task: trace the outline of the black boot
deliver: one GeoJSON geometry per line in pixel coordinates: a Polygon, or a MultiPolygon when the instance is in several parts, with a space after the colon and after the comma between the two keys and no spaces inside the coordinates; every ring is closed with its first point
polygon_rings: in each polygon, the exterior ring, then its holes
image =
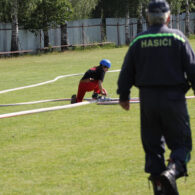
{"type": "Polygon", "coordinates": [[[169,161],[168,165],[166,170],[161,174],[160,179],[163,186],[163,190],[166,195],[179,195],[178,189],[177,188],[176,179],[183,176],[187,176],[186,166],[180,162],[178,161],[169,161]]]}
{"type": "Polygon", "coordinates": [[[156,176],[150,175],[150,177],[148,178],[152,183],[153,187],[154,195],[164,195],[163,191],[162,190],[162,185],[160,180],[160,176],[156,176]]]}
{"type": "Polygon", "coordinates": [[[183,162],[177,161],[169,160],[169,162],[167,166],[167,169],[170,170],[174,170],[175,176],[176,180],[177,179],[184,176],[188,176],[187,171],[187,169],[186,164],[182,163],[183,162]]]}
{"type": "Polygon", "coordinates": [[[72,94],[71,100],[71,104],[77,103],[76,97],[75,93],[73,96],[72,94]]]}
{"type": "Polygon", "coordinates": [[[99,94],[94,92],[92,95],[92,99],[100,99],[101,97],[99,94]]]}
{"type": "Polygon", "coordinates": [[[163,185],[163,191],[165,195],[179,195],[177,187],[176,180],[174,174],[170,171],[167,170],[165,171],[161,174],[161,182],[163,185]]]}

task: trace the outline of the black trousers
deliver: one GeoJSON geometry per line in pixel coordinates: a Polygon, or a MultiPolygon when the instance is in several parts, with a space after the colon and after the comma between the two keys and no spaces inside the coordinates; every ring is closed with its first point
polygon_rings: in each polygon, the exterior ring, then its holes
{"type": "Polygon", "coordinates": [[[140,96],[141,104],[140,102],[141,116],[141,134],[142,142],[145,153],[145,171],[154,175],[158,175],[166,169],[164,156],[165,148],[165,143],[166,143],[171,152],[169,157],[173,160],[178,160],[183,163],[187,163],[190,159],[190,153],[192,149],[192,144],[191,131],[189,121],[189,117],[185,97],[185,93],[182,89],[168,88],[140,88],[140,96]]]}

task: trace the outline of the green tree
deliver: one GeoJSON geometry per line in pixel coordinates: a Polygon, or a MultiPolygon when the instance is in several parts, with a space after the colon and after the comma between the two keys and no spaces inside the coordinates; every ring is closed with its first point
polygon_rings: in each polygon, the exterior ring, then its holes
{"type": "Polygon", "coordinates": [[[93,17],[97,18],[101,18],[102,22],[102,40],[105,40],[106,38],[106,32],[105,34],[106,28],[106,18],[117,17],[127,17],[126,24],[125,28],[126,40],[127,44],[129,42],[128,31],[128,25],[129,19],[127,16],[128,10],[128,4],[126,7],[126,3],[130,2],[129,1],[129,0],[122,1],[118,0],[99,0],[97,5],[95,9],[93,11],[91,15],[93,17]]]}
{"type": "Polygon", "coordinates": [[[19,49],[18,42],[19,22],[20,24],[21,20],[24,20],[25,16],[27,16],[31,9],[34,7],[35,3],[38,0],[0,0],[0,21],[5,23],[8,22],[12,24],[12,28],[11,47],[11,51],[16,51],[19,49]]]}
{"type": "Polygon", "coordinates": [[[177,28],[179,29],[179,14],[184,13],[186,13],[185,20],[185,32],[188,37],[189,35],[190,34],[192,29],[190,29],[190,12],[192,12],[193,11],[195,7],[195,3],[194,0],[169,0],[169,1],[171,8],[172,13],[176,15],[177,16],[176,19],[177,28]]]}
{"type": "Polygon", "coordinates": [[[49,45],[49,40],[48,29],[53,26],[54,27],[58,25],[66,24],[66,20],[71,18],[72,11],[70,2],[67,0],[39,0],[36,5],[36,7],[29,17],[24,21],[23,20],[24,28],[29,29],[33,32],[39,32],[42,28],[44,35],[44,47],[48,47],[49,45]]]}
{"type": "Polygon", "coordinates": [[[176,28],[179,29],[180,29],[179,17],[181,12],[182,6],[182,4],[183,0],[173,0],[171,1],[170,2],[171,10],[172,14],[176,15],[176,28]]]}
{"type": "Polygon", "coordinates": [[[118,0],[100,0],[98,4],[92,14],[93,17],[102,18],[102,21],[105,21],[105,18],[116,17],[125,17],[125,34],[126,44],[128,45],[130,41],[129,34],[129,18],[138,18],[138,32],[142,31],[142,27],[143,19],[145,16],[145,10],[149,1],[150,0],[122,0],[124,1],[118,0]]]}
{"type": "MultiPolygon", "coordinates": [[[[97,4],[98,0],[70,0],[71,6],[73,10],[73,14],[71,15],[72,17],[67,20],[70,20],[77,19],[81,19],[88,18],[90,16],[91,12],[95,7],[97,4]]],[[[65,47],[62,47],[62,50],[66,50],[67,49],[66,45],[68,45],[67,25],[67,21],[63,24],[61,24],[61,45],[65,45],[65,47]]]]}
{"type": "Polygon", "coordinates": [[[95,9],[96,6],[98,2],[98,0],[70,0],[72,6],[74,10],[73,15],[73,19],[79,19],[88,18],[90,15],[93,9],[95,9]]]}

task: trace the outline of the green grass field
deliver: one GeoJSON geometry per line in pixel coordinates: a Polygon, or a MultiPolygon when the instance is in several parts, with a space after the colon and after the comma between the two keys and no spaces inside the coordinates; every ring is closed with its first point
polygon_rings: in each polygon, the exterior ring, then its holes
{"type": "MultiPolygon", "coordinates": [[[[102,195],[148,195],[152,194],[152,186],[148,187],[148,175],[144,173],[144,154],[140,139],[139,104],[132,104],[129,112],[122,110],[119,105],[115,105],[105,106],[92,104],[75,108],[16,117],[4,119],[0,119],[0,194],[5,195],[21,195],[25,194],[40,195],[60,195],[64,194],[87,195],[93,194],[102,195]]],[[[0,59],[0,91],[3,90],[37,83],[54,79],[57,76],[84,72],[90,67],[98,64],[102,58],[109,58],[112,62],[112,70],[120,69],[125,54],[128,48],[124,47],[122,48],[102,49],[100,48],[82,51],[71,51],[63,53],[56,53],[37,56],[27,56],[15,58],[0,59]]],[[[79,80],[81,76],[75,76],[76,77],[63,78],[54,83],[32,88],[0,94],[0,104],[4,104],[49,99],[71,97],[72,94],[76,93],[79,80]]],[[[178,181],[178,185],[181,195],[194,195],[195,187],[195,152],[193,151],[191,160],[189,166],[189,176],[186,183],[183,178],[178,181]]],[[[68,102],[53,102],[31,105],[8,107],[0,107],[0,114],[45,107],[68,104],[68,102]]],[[[104,82],[104,86],[112,98],[117,97],[116,93],[118,72],[114,73],[107,73],[104,82]]],[[[191,124],[194,142],[195,132],[195,100],[189,100],[188,103],[189,112],[191,117],[191,124]]],[[[133,87],[132,97],[138,97],[138,90],[133,87]]],[[[191,41],[192,45],[195,50],[195,41],[191,41]]],[[[87,93],[86,97],[91,97],[91,93],[87,93]]],[[[187,94],[192,96],[192,90],[187,94]]],[[[169,151],[167,150],[166,156],[168,157],[169,151]]]]}

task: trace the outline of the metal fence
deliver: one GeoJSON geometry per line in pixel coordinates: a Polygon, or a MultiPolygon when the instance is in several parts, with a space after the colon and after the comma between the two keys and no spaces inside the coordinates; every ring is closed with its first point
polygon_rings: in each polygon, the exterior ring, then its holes
{"type": "MultiPolygon", "coordinates": [[[[71,45],[82,44],[97,43],[105,41],[112,42],[118,45],[125,45],[125,28],[126,24],[125,22],[125,18],[107,18],[106,20],[105,36],[103,36],[104,26],[101,19],[88,19],[68,22],[67,28],[68,30],[68,43],[71,45]]],[[[19,28],[19,50],[31,50],[36,51],[44,48],[44,39],[42,30],[36,35],[29,31],[19,28]]],[[[11,48],[11,24],[0,23],[0,52],[9,52],[11,48]]],[[[61,31],[60,27],[56,27],[58,28],[53,28],[49,29],[49,42],[50,46],[61,46],[61,31]]],[[[130,40],[137,34],[137,24],[138,22],[136,18],[130,18],[128,22],[128,32],[130,40]]],[[[179,15],[179,29],[185,33],[185,14],[179,15]]],[[[191,33],[195,34],[195,13],[190,13],[190,25],[191,33]]],[[[176,28],[176,16],[172,16],[172,19],[170,25],[171,27],[176,28]]],[[[147,27],[145,19],[142,22],[142,30],[146,30],[147,27]]]]}

